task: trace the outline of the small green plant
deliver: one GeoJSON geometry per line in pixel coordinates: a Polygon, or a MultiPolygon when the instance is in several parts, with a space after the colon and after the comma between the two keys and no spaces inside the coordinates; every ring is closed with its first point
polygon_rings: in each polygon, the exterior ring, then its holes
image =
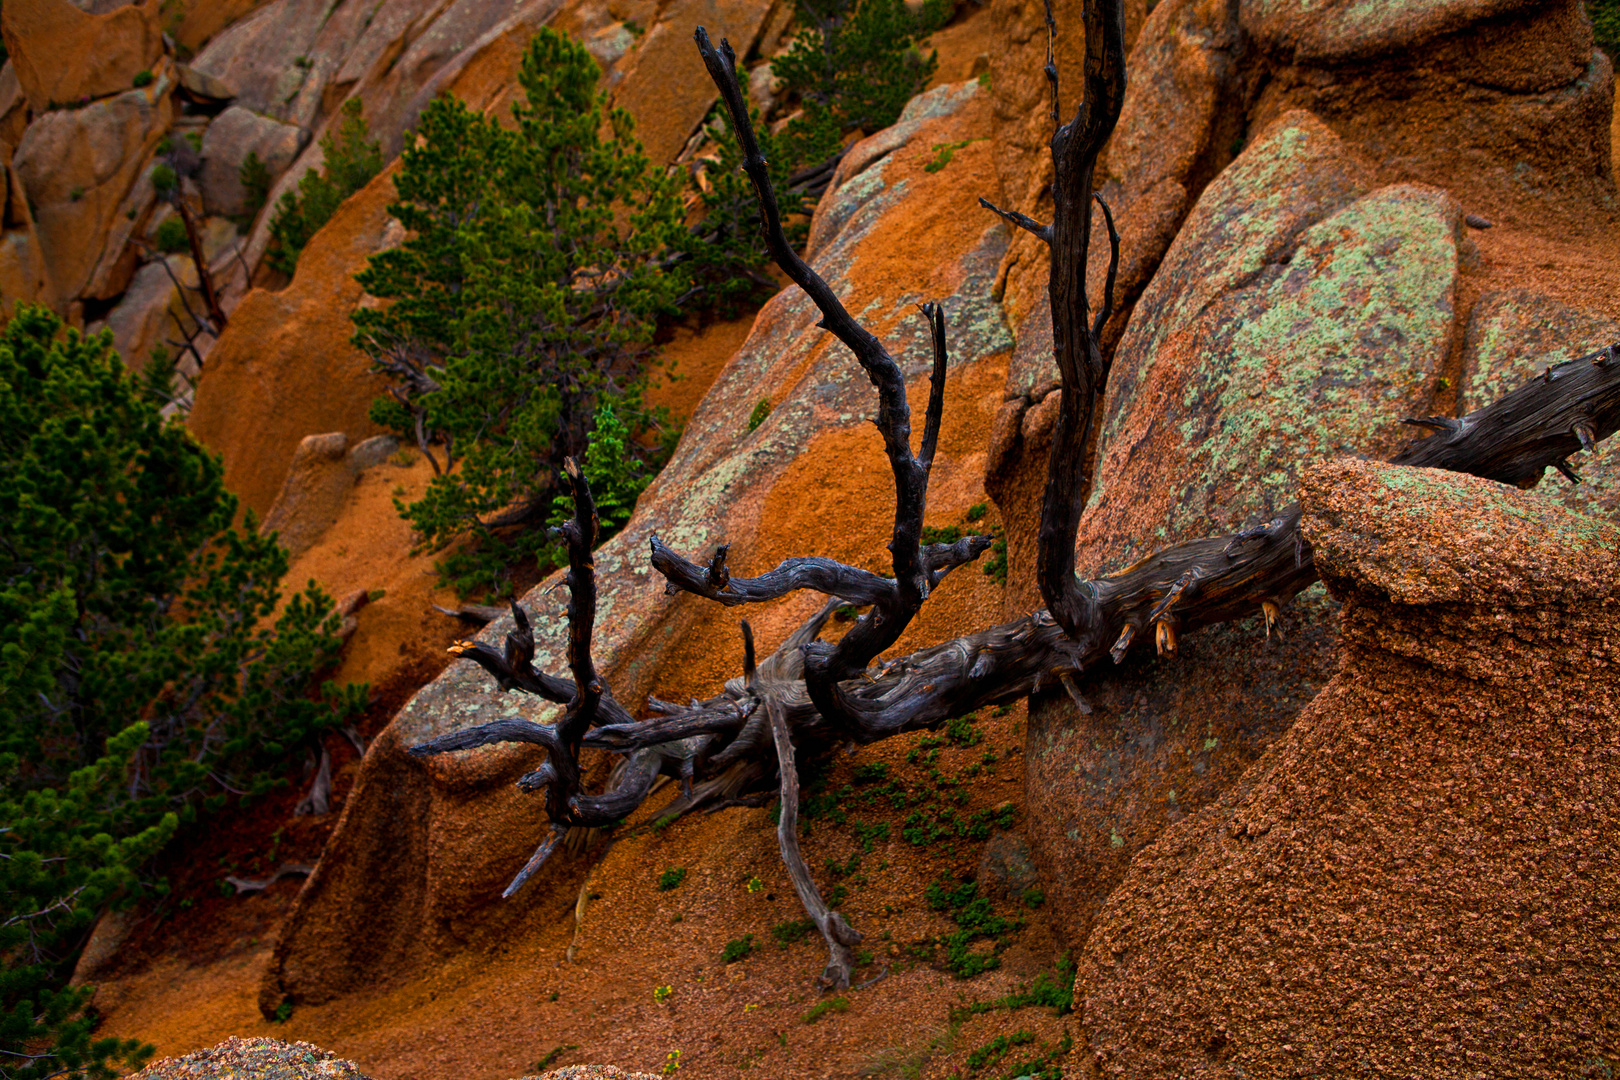
{"type": "Polygon", "coordinates": [[[746,934],[741,938],[733,939],[727,943],[722,952],[722,961],[728,964],[741,960],[752,953],[755,948],[753,934],[746,934]]]}
{"type": "Polygon", "coordinates": [[[165,196],[174,191],[178,186],[178,177],[173,167],[166,162],[160,162],[151,169],[150,178],[154,191],[160,196],[165,196]]]}
{"type": "Polygon", "coordinates": [[[952,745],[965,747],[977,745],[982,739],[982,734],[975,725],[976,716],[971,713],[965,716],[950,718],[946,723],[946,737],[952,745]]]}
{"type": "Polygon", "coordinates": [[[311,58],[305,55],[301,55],[294,58],[292,62],[294,66],[302,70],[309,70],[313,65],[311,58]]]}
{"type": "Polygon", "coordinates": [[[554,1062],[566,1052],[578,1048],[577,1044],[571,1045],[558,1045],[533,1065],[533,1072],[538,1073],[543,1072],[554,1062]]]}
{"type": "Polygon", "coordinates": [[[747,424],[747,429],[750,433],[759,428],[772,412],[772,405],[768,399],[762,398],[756,404],[750,414],[747,424]]]}
{"type": "Polygon", "coordinates": [[[678,1072],[681,1067],[680,1061],[681,1052],[678,1048],[669,1052],[662,1068],[662,1075],[668,1076],[673,1075],[678,1072]]]}
{"type": "Polygon", "coordinates": [[[770,932],[780,948],[785,948],[805,939],[816,927],[814,922],[806,918],[786,921],[777,924],[772,927],[770,932]]]}
{"type": "Polygon", "coordinates": [[[954,526],[934,527],[926,526],[922,529],[920,542],[924,545],[939,543],[952,544],[960,540],[963,534],[961,528],[954,526]]]}
{"type": "Polygon", "coordinates": [[[966,1065],[975,1072],[994,1066],[1000,1062],[1012,1048],[1033,1043],[1035,1039],[1034,1034],[1025,1028],[1010,1035],[998,1035],[988,1043],[967,1055],[966,1065]]]}
{"type": "Polygon", "coordinates": [[[244,209],[237,221],[238,226],[244,229],[252,223],[267,202],[273,179],[269,168],[260,158],[256,151],[250,151],[244,159],[239,170],[239,179],[244,191],[244,209]]]}
{"type": "Polygon", "coordinates": [[[750,894],[757,894],[763,891],[764,885],[761,879],[756,876],[750,876],[745,883],[745,889],[750,894]]]}
{"type": "Polygon", "coordinates": [[[662,1003],[666,1001],[672,996],[673,992],[672,986],[668,985],[662,985],[654,987],[653,994],[655,1002],[662,1003]]]}
{"type": "Polygon", "coordinates": [[[983,573],[991,577],[999,584],[1005,586],[1008,574],[1007,543],[999,528],[992,529],[996,537],[992,544],[990,557],[983,563],[983,573]]]}
{"type": "Polygon", "coordinates": [[[293,1004],[289,1001],[283,1001],[276,1008],[273,1015],[273,1022],[280,1024],[289,1021],[293,1013],[293,1004]]]}
{"type": "Polygon", "coordinates": [[[1052,1008],[1055,1015],[1064,1015],[1072,1010],[1073,988],[1077,970],[1077,966],[1066,953],[1057,958],[1052,972],[1040,972],[1032,984],[1023,989],[997,999],[953,1008],[949,1016],[954,1023],[976,1014],[998,1010],[1012,1010],[1033,1006],[1052,1008]]]}
{"type": "Polygon", "coordinates": [[[988,510],[988,506],[986,502],[981,502],[971,505],[965,515],[967,521],[971,523],[981,520],[986,514],[988,510]]]}
{"type": "Polygon", "coordinates": [[[158,226],[153,235],[154,242],[159,251],[165,254],[174,254],[187,250],[189,246],[189,237],[183,222],[177,215],[171,215],[163,220],[158,226]]]}
{"type": "Polygon", "coordinates": [[[73,187],[70,191],[69,196],[70,201],[75,203],[81,201],[86,193],[86,188],[81,185],[73,187]]]}
{"type": "Polygon", "coordinates": [[[1041,907],[1044,903],[1045,899],[1044,891],[1037,887],[1031,887],[1022,892],[1021,899],[1025,906],[1033,909],[1041,907]]]}
{"type": "Polygon", "coordinates": [[[868,762],[857,766],[853,773],[852,779],[855,784],[862,785],[882,782],[888,778],[889,766],[886,762],[868,762]]]}
{"type": "Polygon", "coordinates": [[[658,888],[665,891],[674,889],[681,885],[689,873],[686,867],[668,867],[660,875],[658,879],[658,888]]]}
{"type": "Polygon", "coordinates": [[[953,158],[955,151],[966,147],[975,140],[969,139],[951,143],[942,143],[933,145],[934,158],[924,165],[924,171],[931,174],[941,171],[948,165],[953,158]]]}
{"type": "Polygon", "coordinates": [[[804,1015],[804,1023],[809,1024],[818,1022],[821,1018],[829,1013],[842,1013],[847,1012],[851,1004],[847,997],[839,996],[819,1002],[804,1015]]]}
{"type": "Polygon", "coordinates": [[[1592,24],[1595,45],[1606,52],[1612,59],[1620,56],[1620,0],[1587,0],[1586,8],[1592,24]]]}
{"type": "Polygon", "coordinates": [[[154,74],[148,69],[143,69],[135,74],[132,80],[132,86],[137,89],[143,88],[151,84],[154,80],[154,74]]]}
{"type": "Polygon", "coordinates": [[[940,943],[946,947],[946,967],[959,978],[969,978],[1000,966],[1000,957],[994,953],[986,954],[971,951],[972,942],[981,938],[990,938],[999,945],[999,939],[1017,927],[1017,923],[996,914],[988,898],[979,896],[976,882],[968,882],[954,886],[945,881],[932,884],[924,891],[930,909],[945,913],[957,923],[957,930],[945,936],[940,943]]]}
{"type": "Polygon", "coordinates": [[[265,259],[274,269],[289,275],[293,273],[300,253],[317,231],[326,224],[344,201],[367,184],[382,170],[383,162],[379,143],[369,139],[360,99],[354,98],[344,104],[336,131],[327,133],[320,142],[324,160],[322,172],[311,168],[299,179],[296,191],[286,192],[278,202],[268,228],[272,242],[265,259]]]}

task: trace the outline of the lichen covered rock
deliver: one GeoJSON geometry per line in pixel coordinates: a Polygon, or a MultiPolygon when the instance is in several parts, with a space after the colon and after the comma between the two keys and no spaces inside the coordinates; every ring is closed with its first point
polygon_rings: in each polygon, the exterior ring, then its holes
{"type": "MultiPolygon", "coordinates": [[[[1505,289],[1482,295],[1471,311],[1463,351],[1463,382],[1459,392],[1459,411],[1464,413],[1482,408],[1558,364],[1620,340],[1620,319],[1572,308],[1529,289],[1505,289]]],[[[1561,476],[1550,475],[1535,490],[1541,497],[1554,500],[1574,511],[1611,516],[1620,511],[1620,470],[1611,451],[1600,450],[1594,454],[1576,453],[1569,462],[1583,482],[1572,486],[1561,476]]]]}
{"type": "MultiPolygon", "coordinates": [[[[1300,472],[1313,462],[1346,453],[1391,454],[1412,437],[1399,420],[1424,412],[1452,346],[1462,213],[1443,192],[1410,184],[1374,189],[1364,167],[1318,120],[1298,112],[1280,122],[1205,190],[1141,301],[1116,355],[1094,497],[1081,523],[1076,563],[1083,575],[1115,570],[1170,544],[1230,531],[1267,519],[1292,501],[1300,472]]],[[[1032,703],[1026,781],[1033,796],[1029,836],[1063,911],[1071,942],[1083,942],[1092,914],[1138,853],[1167,826],[1215,799],[1256,761],[1332,674],[1336,605],[1316,588],[1291,603],[1277,635],[1268,634],[1261,616],[1188,637],[1174,660],[1134,661],[1118,672],[1093,673],[1087,692],[1097,711],[1084,718],[1061,692],[1032,703]]]]}

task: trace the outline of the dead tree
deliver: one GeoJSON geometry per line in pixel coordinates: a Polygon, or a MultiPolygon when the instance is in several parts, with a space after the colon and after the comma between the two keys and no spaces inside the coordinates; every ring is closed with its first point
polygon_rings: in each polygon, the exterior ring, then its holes
{"type": "MultiPolygon", "coordinates": [[[[569,550],[569,680],[535,670],[533,633],[521,608],[503,649],[463,642],[453,650],[485,667],[503,689],[523,691],[566,707],[556,725],[507,718],[450,734],[410,749],[424,756],[498,742],[528,742],[547,748],[549,761],[517,782],[524,792],[545,792],[551,832],[504,893],[510,897],[543,863],[568,827],[615,824],[643,802],[659,774],[679,778],[684,790],[662,814],[781,799],[780,847],[798,894],[828,943],[829,961],[817,983],[828,989],[848,987],[858,932],[824,903],[798,850],[794,829],[798,792],[795,758],[820,756],[844,741],[869,742],[916,730],[1060,685],[1088,712],[1081,686],[1088,674],[1139,649],[1174,655],[1179,634],[1263,611],[1268,631],[1285,603],[1318,577],[1296,504],[1254,528],[1168,547],[1116,575],[1086,580],[1074,572],[1075,540],[1091,481],[1085,466],[1109,370],[1097,338],[1108,316],[1119,241],[1103,205],[1112,247],[1105,294],[1094,318],[1085,291],[1091,218],[1093,165],[1119,114],[1125,85],[1122,13],[1119,0],[1093,0],[1086,8],[1085,102],[1052,138],[1054,220],[1046,225],[1014,212],[989,208],[1052,246],[1050,293],[1062,395],[1039,531],[1038,579],[1046,609],[919,651],[872,671],[946,574],[984,553],[992,538],[972,535],[951,544],[920,544],[930,468],[941,424],[947,331],[939,305],[926,305],[934,353],[931,390],[916,454],[902,373],[879,341],[850,316],[829,287],[789,246],[727,42],[716,49],[700,27],[696,42],[731,117],[760,206],[763,232],[777,264],[819,307],[823,325],[847,346],[879,392],[878,422],[896,486],[891,578],[816,556],[793,557],[755,578],[732,576],[724,545],[705,563],[690,561],[653,537],[650,556],[670,592],[688,592],[731,607],[766,601],[806,588],[830,597],[824,607],[758,665],[751,633],[743,622],[744,672],[716,696],[686,707],[650,699],[656,718],[638,722],[602,683],[589,658],[596,592],[591,557],[596,528],[590,492],[575,466],[568,469],[577,513],[561,531],[569,550]],[[582,790],[579,754],[585,747],[623,756],[600,795],[582,790]],[[836,606],[846,603],[869,609],[834,645],[816,640],[836,606]]],[[[1491,405],[1464,417],[1409,420],[1434,431],[1397,454],[1396,463],[1448,469],[1529,487],[1551,466],[1574,478],[1565,459],[1620,430],[1620,347],[1619,342],[1557,367],[1491,405]]],[[[1046,73],[1057,101],[1057,75],[1049,40],[1046,73]]]]}

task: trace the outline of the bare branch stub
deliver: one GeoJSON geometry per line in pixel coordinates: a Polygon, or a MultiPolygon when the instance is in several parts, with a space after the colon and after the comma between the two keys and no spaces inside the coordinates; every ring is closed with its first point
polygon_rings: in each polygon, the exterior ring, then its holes
{"type": "Polygon", "coordinates": [[[780,782],[779,847],[785,867],[804,908],[825,939],[830,958],[817,983],[824,990],[841,990],[849,987],[854,967],[853,947],[860,943],[862,936],[849,926],[841,914],[828,908],[811,876],[798,845],[798,818],[799,786],[793,744],[780,703],[773,697],[766,697],[765,706],[777,756],[780,782]]]}

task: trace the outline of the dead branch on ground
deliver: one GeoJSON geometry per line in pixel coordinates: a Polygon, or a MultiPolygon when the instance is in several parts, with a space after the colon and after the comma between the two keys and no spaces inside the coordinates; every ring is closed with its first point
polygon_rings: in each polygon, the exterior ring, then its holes
{"type": "MultiPolygon", "coordinates": [[[[670,592],[684,591],[729,606],[764,602],[804,588],[829,596],[822,608],[758,665],[751,630],[743,622],[744,671],[714,697],[684,706],[649,698],[653,718],[638,722],[613,696],[593,669],[589,649],[595,610],[594,509],[583,476],[569,465],[576,515],[562,530],[569,549],[569,680],[535,670],[533,633],[520,607],[504,648],[461,642],[452,651],[483,666],[504,690],[519,690],[567,707],[554,726],[507,718],[446,735],[410,749],[422,756],[507,741],[545,746],[549,761],[517,782],[522,791],[546,793],[550,833],[504,894],[510,896],[544,862],[568,827],[615,824],[641,805],[659,775],[679,779],[683,790],[662,816],[781,798],[781,854],[802,902],[828,943],[829,961],[818,982],[825,990],[848,987],[857,932],[818,893],[797,845],[797,761],[823,756],[845,741],[868,742],[939,725],[949,719],[1059,685],[1087,712],[1081,686],[1088,674],[1147,648],[1172,656],[1185,632],[1263,612],[1268,635],[1284,604],[1318,577],[1296,505],[1249,529],[1167,547],[1117,574],[1087,580],[1074,572],[1075,539],[1092,481],[1087,465],[1109,369],[1097,339],[1109,315],[1119,239],[1104,205],[1112,251],[1105,296],[1093,317],[1085,290],[1094,164],[1123,104],[1124,58],[1121,6],[1112,0],[1086,5],[1086,100],[1053,137],[1055,215],[1050,226],[1009,211],[995,212],[1053,246],[1050,288],[1062,397],[1040,526],[1039,583],[1047,607],[1020,619],[974,632],[875,667],[946,574],[983,553],[992,538],[971,536],[950,545],[920,544],[928,481],[943,412],[946,347],[943,309],[926,304],[935,360],[920,450],[913,454],[904,377],[881,343],[851,317],[829,287],[788,245],[727,42],[716,49],[700,27],[697,44],[727,108],[761,207],[763,232],[777,265],[817,303],[824,326],[847,346],[879,392],[878,423],[897,492],[891,543],[893,578],[816,556],[793,558],[754,578],[733,576],[724,545],[706,563],[688,560],[653,537],[650,556],[670,592]],[[587,747],[623,755],[602,795],[582,792],[579,753],[587,747]],[[835,608],[847,603],[870,608],[835,644],[818,640],[835,608]]],[[[1397,454],[1396,463],[1443,468],[1530,487],[1552,466],[1573,477],[1566,458],[1620,431],[1620,343],[1550,369],[1544,376],[1465,418],[1408,420],[1436,431],[1397,454]]],[[[1049,49],[1047,68],[1056,113],[1056,72],[1049,49]]]]}

